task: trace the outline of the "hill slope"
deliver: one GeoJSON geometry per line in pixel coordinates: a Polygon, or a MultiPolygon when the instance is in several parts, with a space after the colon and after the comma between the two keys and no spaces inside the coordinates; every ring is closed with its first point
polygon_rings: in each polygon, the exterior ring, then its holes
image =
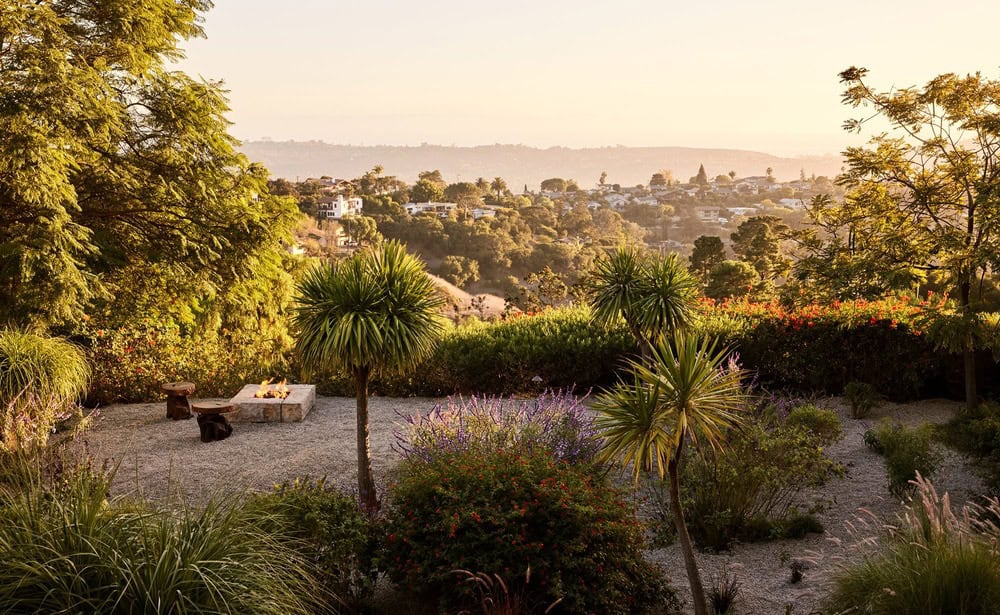
{"type": "Polygon", "coordinates": [[[797,179],[801,169],[807,174],[832,176],[838,173],[842,164],[840,156],[785,158],[755,151],[672,147],[613,147],[577,149],[558,147],[542,149],[518,145],[496,145],[469,147],[426,145],[413,147],[401,146],[356,146],[328,144],[320,141],[247,141],[240,147],[252,160],[264,163],[274,176],[292,180],[325,175],[341,178],[355,178],[380,163],[387,173],[413,182],[420,171],[440,169],[446,181],[473,181],[478,177],[503,177],[514,192],[519,193],[525,184],[534,191],[543,179],[553,177],[574,178],[583,188],[596,184],[602,172],[608,172],[607,182],[634,185],[648,182],[652,173],[666,168],[672,170],[676,179],[683,181],[696,174],[700,164],[704,164],[710,177],[734,171],[740,176],[764,175],[769,166],[778,179],[785,181],[797,179]]]}

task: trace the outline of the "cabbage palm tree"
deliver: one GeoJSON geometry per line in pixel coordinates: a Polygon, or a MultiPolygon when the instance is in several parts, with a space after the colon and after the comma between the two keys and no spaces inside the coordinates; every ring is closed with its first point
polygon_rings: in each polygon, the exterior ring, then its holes
{"type": "Polygon", "coordinates": [[[700,341],[690,335],[676,334],[671,344],[665,337],[650,349],[650,363],[630,362],[631,377],[597,398],[595,405],[600,414],[596,422],[603,439],[601,459],[631,466],[637,483],[641,473],[656,471],[661,481],[666,477],[669,481],[671,512],[684,558],[696,615],[709,615],[705,594],[680,500],[679,465],[686,445],[720,452],[724,447],[728,430],[741,422],[740,412],[744,399],[741,381],[743,372],[732,365],[725,365],[728,349],[716,349],[716,342],[700,341]]]}
{"type": "Polygon", "coordinates": [[[590,279],[593,318],[599,325],[610,326],[620,317],[624,319],[631,333],[643,347],[653,342],[658,336],[683,326],[691,320],[699,281],[679,262],[676,254],[662,255],[649,255],[634,247],[619,246],[596,260],[590,279]]]}
{"type": "Polygon", "coordinates": [[[368,417],[368,387],[371,376],[377,373],[401,372],[416,365],[431,353],[445,324],[440,310],[445,301],[425,272],[424,264],[397,242],[387,242],[356,253],[346,260],[320,266],[308,272],[298,288],[295,322],[299,333],[295,347],[307,374],[319,369],[331,368],[348,371],[353,377],[356,391],[357,447],[359,497],[364,508],[371,514],[377,513],[379,506],[372,473],[368,417]]]}

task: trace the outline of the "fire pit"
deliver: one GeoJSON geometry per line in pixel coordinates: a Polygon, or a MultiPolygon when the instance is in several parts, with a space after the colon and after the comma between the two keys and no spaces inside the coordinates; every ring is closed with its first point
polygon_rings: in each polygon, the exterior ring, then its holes
{"type": "Polygon", "coordinates": [[[240,410],[233,419],[236,422],[301,422],[311,410],[315,402],[315,385],[288,385],[284,380],[273,385],[270,379],[258,385],[247,385],[229,402],[240,410]]]}

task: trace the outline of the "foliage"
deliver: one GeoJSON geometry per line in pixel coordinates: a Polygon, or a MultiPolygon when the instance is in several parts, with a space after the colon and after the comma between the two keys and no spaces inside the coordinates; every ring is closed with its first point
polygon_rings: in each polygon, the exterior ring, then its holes
{"type": "Polygon", "coordinates": [[[692,253],[689,258],[690,266],[691,271],[699,276],[703,281],[707,279],[708,275],[717,264],[725,260],[725,248],[721,239],[717,236],[712,236],[702,235],[695,240],[692,253]]]}
{"type": "Polygon", "coordinates": [[[896,494],[903,494],[912,487],[911,481],[915,480],[918,474],[927,477],[933,474],[942,461],[940,452],[933,445],[933,427],[927,424],[914,428],[910,428],[884,420],[865,434],[865,441],[871,448],[885,457],[890,491],[896,494]]]}
{"type": "Polygon", "coordinates": [[[687,324],[692,317],[697,281],[683,266],[673,253],[665,256],[644,253],[635,248],[618,247],[596,260],[589,282],[591,290],[591,304],[595,321],[603,326],[609,326],[620,318],[624,319],[634,337],[641,343],[654,342],[657,336],[687,324]]]}
{"type": "MultiPolygon", "coordinates": [[[[478,612],[484,615],[529,615],[538,611],[544,606],[543,614],[548,615],[562,601],[558,598],[547,605],[534,606],[523,590],[512,592],[499,574],[473,573],[462,569],[455,572],[464,582],[474,586],[478,593],[478,612]]],[[[525,588],[530,582],[530,566],[525,573],[525,588]]],[[[461,610],[458,615],[472,615],[472,610],[461,610]]]]}
{"type": "Polygon", "coordinates": [[[859,536],[856,548],[863,557],[844,566],[836,578],[833,590],[827,601],[827,611],[833,613],[870,613],[874,615],[888,615],[900,613],[948,613],[958,615],[986,615],[995,612],[1000,596],[1000,559],[996,550],[1000,532],[995,523],[1000,516],[1000,504],[995,500],[988,503],[987,509],[967,505],[958,515],[953,511],[947,495],[939,497],[928,481],[919,478],[916,493],[899,522],[874,531],[872,536],[859,536]]]}
{"type": "Polygon", "coordinates": [[[742,591],[742,585],[737,576],[726,569],[720,576],[713,578],[708,597],[712,610],[713,615],[735,615],[736,611],[735,606],[742,591]]]}
{"type": "Polygon", "coordinates": [[[593,414],[572,391],[554,391],[546,391],[536,398],[519,401],[494,397],[449,398],[446,405],[438,405],[427,414],[407,417],[404,430],[396,433],[395,449],[406,459],[415,458],[429,462],[439,456],[472,450],[517,450],[529,452],[545,450],[557,460],[573,463],[592,462],[599,445],[593,423],[593,414]]]}
{"type": "Polygon", "coordinates": [[[805,529],[817,530],[815,519],[798,511],[794,506],[802,490],[821,486],[828,477],[839,471],[839,466],[824,454],[823,447],[841,437],[840,425],[832,412],[806,405],[795,407],[784,420],[765,411],[751,416],[743,427],[729,434],[725,454],[712,458],[696,456],[689,458],[682,468],[682,493],[685,513],[693,539],[704,549],[717,550],[728,548],[735,542],[749,542],[791,536],[805,529]]]}
{"type": "Polygon", "coordinates": [[[1000,494],[1000,406],[995,403],[984,403],[974,412],[955,417],[944,427],[942,435],[948,444],[973,457],[977,462],[982,475],[988,487],[995,495],[1000,494]]]}
{"type": "Polygon", "coordinates": [[[737,258],[749,264],[756,272],[761,280],[772,280],[785,274],[791,266],[791,260],[782,253],[781,241],[787,237],[790,229],[781,219],[775,216],[754,216],[741,223],[735,232],[731,234],[732,248],[737,258]]]}
{"type": "Polygon", "coordinates": [[[661,572],[642,558],[642,529],[620,494],[591,468],[557,461],[545,451],[526,452],[515,449],[496,451],[471,449],[437,456],[429,462],[411,457],[400,464],[396,483],[391,487],[391,505],[387,520],[386,561],[391,579],[400,585],[453,608],[471,602],[477,597],[472,587],[455,579],[454,569],[475,570],[513,580],[531,569],[532,584],[523,586],[508,582],[514,591],[523,591],[531,602],[544,605],[561,598],[559,609],[569,613],[624,613],[655,612],[675,600],[661,572]]]}
{"type": "Polygon", "coordinates": [[[851,381],[845,385],[843,395],[850,405],[851,409],[851,417],[857,419],[865,418],[870,414],[871,410],[881,405],[883,398],[873,386],[865,382],[851,381]]]}
{"type": "Polygon", "coordinates": [[[164,303],[187,304],[215,297],[217,314],[239,305],[230,290],[278,274],[280,255],[298,213],[292,199],[272,197],[267,190],[267,171],[236,151],[237,142],[228,133],[227,102],[220,84],[193,79],[171,66],[185,40],[202,35],[201,16],[212,4],[204,0],[117,3],[113,8],[95,0],[41,3],[16,0],[5,3],[0,19],[5,51],[0,57],[0,106],[7,110],[0,121],[0,307],[0,322],[70,327],[95,310],[132,314],[138,310],[117,294],[129,294],[114,281],[154,262],[170,269],[169,291],[155,298],[164,303]]]}
{"type": "Polygon", "coordinates": [[[360,607],[372,594],[377,573],[374,561],[378,537],[372,524],[362,513],[355,498],[340,492],[323,480],[303,479],[276,485],[272,491],[253,495],[245,505],[249,512],[260,516],[260,524],[270,535],[283,537],[314,567],[318,582],[354,607],[360,607]]]}
{"type": "Polygon", "coordinates": [[[66,612],[130,613],[139,612],[242,613],[325,613],[333,599],[317,582],[308,564],[279,538],[262,529],[260,517],[239,506],[238,502],[208,504],[204,509],[158,510],[143,502],[107,498],[110,476],[86,466],[66,469],[52,477],[36,474],[29,489],[0,491],[0,611],[13,613],[66,612]]]}
{"type": "Polygon", "coordinates": [[[759,284],[758,275],[751,265],[739,260],[720,260],[708,271],[705,292],[706,297],[719,300],[734,297],[742,297],[756,294],[755,289],[759,284]]]}
{"type": "Polygon", "coordinates": [[[0,333],[0,451],[26,449],[44,445],[58,422],[68,417],[78,397],[86,391],[90,370],[82,350],[75,345],[59,338],[52,338],[14,329],[2,329],[0,333]]]}

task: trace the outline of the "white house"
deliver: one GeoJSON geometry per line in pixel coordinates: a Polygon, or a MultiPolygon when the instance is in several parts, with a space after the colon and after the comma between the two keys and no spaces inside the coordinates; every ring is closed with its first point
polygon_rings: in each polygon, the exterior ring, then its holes
{"type": "Polygon", "coordinates": [[[710,222],[715,223],[719,221],[720,215],[720,208],[716,206],[699,206],[694,208],[695,214],[698,219],[704,222],[710,222]]]}
{"type": "Polygon", "coordinates": [[[432,213],[436,215],[440,218],[448,218],[451,213],[457,210],[457,206],[455,203],[431,202],[418,203],[410,202],[403,205],[404,208],[409,215],[415,215],[421,213],[432,213]]]}
{"type": "Polygon", "coordinates": [[[777,205],[790,209],[795,210],[799,210],[804,209],[805,205],[804,201],[802,199],[790,198],[783,198],[778,200],[777,205]]]}
{"type": "Polygon", "coordinates": [[[319,218],[332,219],[341,219],[345,217],[362,214],[363,202],[360,197],[346,198],[342,195],[321,197],[317,202],[317,212],[319,218]]]}
{"type": "Polygon", "coordinates": [[[482,218],[494,218],[496,215],[496,209],[487,207],[479,207],[471,209],[471,213],[473,220],[478,220],[482,218]]]}
{"type": "Polygon", "coordinates": [[[620,210],[624,209],[625,204],[628,202],[628,198],[620,194],[615,193],[613,194],[607,195],[603,198],[606,204],[616,210],[620,210]]]}

